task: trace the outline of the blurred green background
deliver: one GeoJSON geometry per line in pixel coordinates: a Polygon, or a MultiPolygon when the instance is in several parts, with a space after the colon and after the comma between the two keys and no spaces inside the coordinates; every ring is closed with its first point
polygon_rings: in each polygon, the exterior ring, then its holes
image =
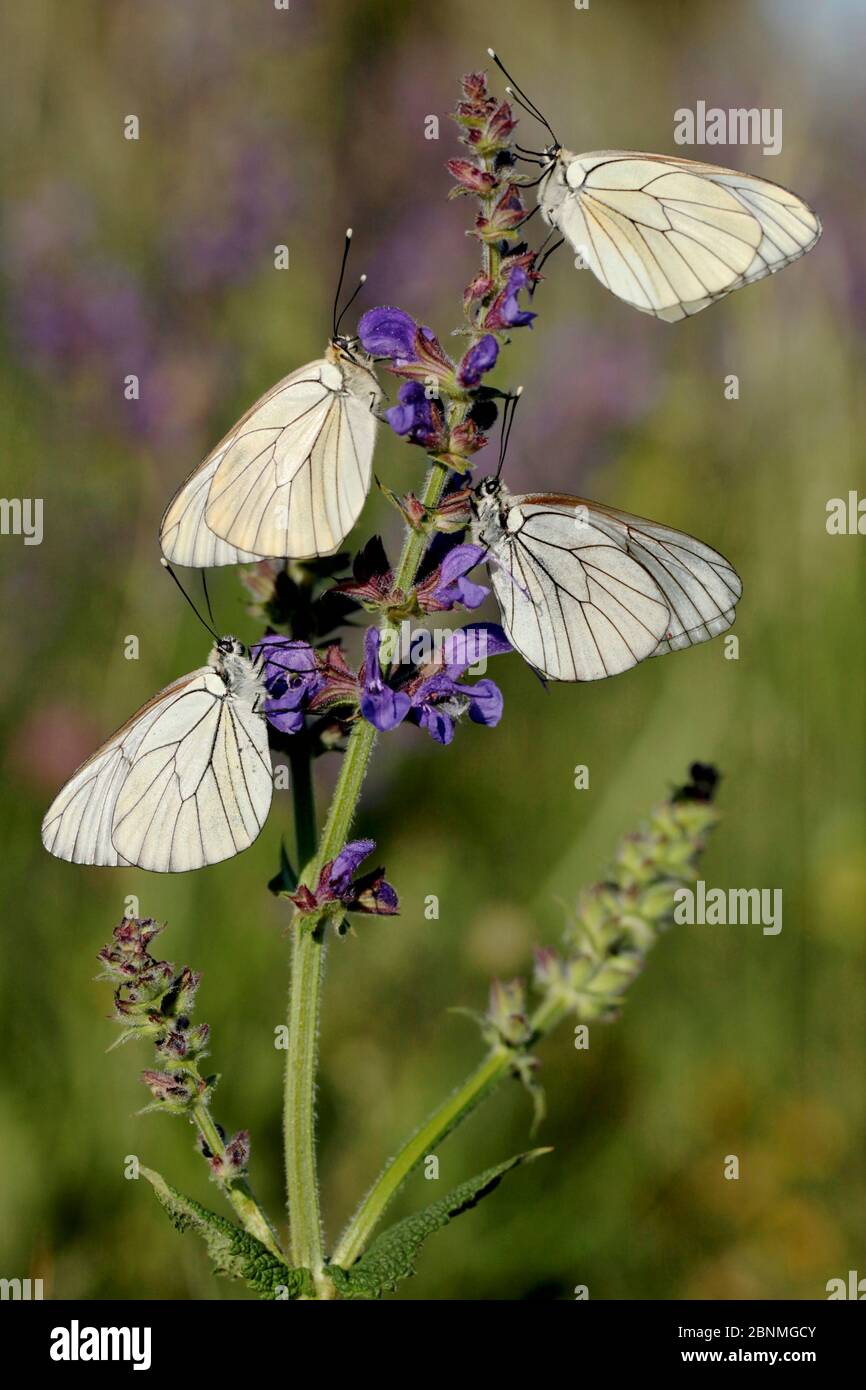
{"type": "MultiPolygon", "coordinates": [[[[132,1153],[211,1206],[219,1201],[182,1121],[137,1116],[150,1049],[103,1052],[113,1037],[107,986],[91,983],[97,953],[134,893],[143,913],[169,921],[160,953],[203,972],[197,1016],[211,1022],[219,1120],[253,1131],[253,1182],[273,1212],[282,1212],[281,1053],[272,1046],[286,996],[285,910],[264,891],[292,812],[283,792],[257,845],[235,861],[181,877],[71,867],[42,852],[38,822],[68,772],[153,691],[205,660],[208,641],[158,567],[157,520],[177,483],[259,393],[324,347],[343,227],[355,226],[354,270],[370,274],[362,307],[394,302],[447,336],[477,260],[464,202],[446,202],[456,82],[495,45],[569,145],[694,153],[790,184],[822,213],[826,234],[808,259],[681,325],[667,326],[627,309],[559,253],[534,303],[540,318],[503,356],[496,382],[526,387],[506,471],[511,487],[567,488],[693,531],[731,557],[744,578],[736,662],[717,641],[591,686],[543,690],[516,656],[497,663],[507,711],[496,731],[467,726],[447,750],[411,728],[381,740],[356,828],[375,839],[403,902],[399,920],[368,920],[329,953],[319,1103],[324,1210],[332,1238],[393,1148],[480,1057],[477,1031],[449,1006],[483,1007],[490,978],[527,973],[534,943],[555,941],[578,887],[599,878],[615,843],[699,756],[721,764],[723,820],[704,861],[709,884],[784,889],[784,930],[771,938],[755,927],[682,927],[665,936],[614,1028],[593,1028],[590,1052],[575,1052],[567,1028],[540,1049],[550,1113],[539,1138],[556,1149],[427,1246],[404,1298],[568,1298],[584,1282],[593,1298],[818,1298],[829,1278],[866,1270],[864,895],[864,538],[826,534],[825,503],[863,484],[864,126],[858,113],[865,17],[855,2],[594,3],[582,13],[565,0],[334,3],[134,0],[66,5],[36,0],[5,12],[2,494],[45,498],[44,544],[3,536],[3,778],[0,1143],[0,1274],[44,1277],[47,1295],[71,1298],[232,1298],[244,1293],[213,1279],[197,1241],[178,1238],[143,1187],[123,1179],[124,1156],[132,1153]],[[769,159],[753,148],[676,151],[673,111],[697,102],[784,109],[784,152],[769,159]],[[141,375],[141,401],[124,402],[123,376],[141,375]],[[740,1156],[740,1182],[722,1180],[724,1155],[740,1156]],[[290,246],[291,270],[273,270],[275,244],[290,246]],[[590,790],[573,790],[575,764],[590,766],[590,790]],[[122,139],[127,114],[140,116],[140,141],[122,139]],[[440,896],[440,920],[424,920],[424,896],[440,896]],[[740,400],[723,397],[726,374],[739,375],[740,400]],[[124,659],[126,635],[140,637],[140,660],[124,659]],[[424,139],[427,115],[440,116],[440,140],[424,139]]],[[[518,1085],[505,1088],[442,1148],[439,1191],[528,1144],[530,1105],[518,1085]]],[[[418,487],[422,457],[383,429],[374,468],[391,487],[418,487]]],[[[255,637],[235,573],[212,574],[219,626],[255,637]]],[[[357,533],[398,541],[392,513],[374,497],[357,533]]],[[[417,1173],[392,1213],[402,1215],[437,1195],[417,1173]]],[[[337,760],[319,768],[323,805],[337,760]]],[[[526,117],[523,144],[540,138],[526,117]]]]}

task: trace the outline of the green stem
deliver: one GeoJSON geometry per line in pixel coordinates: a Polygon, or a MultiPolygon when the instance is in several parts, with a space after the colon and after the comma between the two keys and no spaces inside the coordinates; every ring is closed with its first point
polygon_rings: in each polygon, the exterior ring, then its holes
{"type": "MultiPolygon", "coordinates": [[[[394,580],[394,587],[404,594],[411,588],[429,539],[426,532],[409,528],[407,532],[394,580]]],[[[425,507],[431,508],[436,506],[441,498],[449,472],[446,465],[433,460],[425,482],[425,486],[420,500],[425,507]]]]}
{"type": "MultiPolygon", "coordinates": [[[[221,1180],[219,1185],[234,1209],[245,1229],[258,1240],[279,1260],[284,1261],[285,1255],[280,1246],[275,1232],[246,1179],[238,1178],[221,1180]]],[[[209,1151],[224,1160],[226,1156],[225,1146],[205,1101],[197,1101],[191,1108],[192,1117],[209,1151]]]]}
{"type": "MultiPolygon", "coordinates": [[[[346,1270],[357,1260],[367,1245],[373,1230],[402,1184],[411,1172],[510,1075],[512,1067],[512,1050],[503,1045],[493,1049],[459,1087],[449,1095],[388,1163],[353,1215],[334,1252],[333,1262],[346,1270]]],[[[532,1036],[530,1046],[552,1031],[569,1012],[570,1004],[553,996],[544,1000],[531,1019],[532,1036]]]]}
{"type": "MultiPolygon", "coordinates": [[[[318,1190],[315,1139],[315,1083],[325,942],[323,934],[296,925],[293,931],[291,982],[288,1018],[288,1045],[284,1095],[284,1129],[286,1180],[291,1232],[292,1263],[311,1270],[321,1298],[333,1293],[325,1272],[322,1227],[318,1190]]],[[[302,882],[314,889],[323,866],[337,855],[347,841],[376,737],[374,725],[360,719],[352,730],[319,844],[315,848],[315,816],[309,746],[305,743],[291,754],[297,849],[302,882]]],[[[411,587],[428,539],[424,532],[408,532],[394,582],[405,591],[411,587]]],[[[449,469],[435,462],[429,472],[422,499],[425,506],[435,506],[441,495],[449,469]]]]}
{"type": "MultiPolygon", "coordinates": [[[[315,1081],[324,942],[296,927],[293,932],[288,1022],[288,1038],[284,1090],[284,1147],[292,1264],[312,1270],[314,1279],[319,1280],[324,1263],[315,1148],[315,1081]]],[[[306,736],[299,736],[290,753],[297,857],[302,879],[307,882],[314,873],[312,862],[316,848],[316,824],[311,752],[306,736]]]]}

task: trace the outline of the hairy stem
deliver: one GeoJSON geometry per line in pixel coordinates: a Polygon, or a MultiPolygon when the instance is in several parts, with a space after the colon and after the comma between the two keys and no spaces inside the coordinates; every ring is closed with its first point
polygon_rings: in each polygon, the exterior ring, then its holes
{"type": "MultiPolygon", "coordinates": [[[[285,1255],[279,1244],[277,1236],[265,1213],[258,1203],[246,1178],[220,1180],[219,1185],[246,1230],[257,1239],[278,1259],[285,1260],[285,1255]]],[[[191,1115],[210,1153],[224,1160],[226,1156],[225,1144],[205,1102],[198,1101],[192,1106],[191,1115]]]]}
{"type": "MultiPolygon", "coordinates": [[[[288,1021],[288,1040],[284,1092],[284,1143],[291,1254],[294,1266],[309,1268],[317,1279],[324,1265],[315,1148],[315,1080],[324,944],[296,927],[293,931],[288,1021]]],[[[311,870],[316,847],[316,825],[310,749],[304,735],[303,740],[292,747],[291,764],[297,857],[305,877],[311,870]]]]}
{"type": "MultiPolygon", "coordinates": [[[[322,935],[296,925],[293,931],[291,984],[288,1019],[288,1046],[284,1096],[284,1125],[286,1180],[291,1229],[291,1251],[294,1265],[311,1269],[321,1297],[329,1297],[332,1291],[325,1272],[322,1229],[318,1190],[315,1138],[315,1083],[325,943],[322,935]]],[[[317,850],[315,844],[315,818],[309,748],[300,744],[291,757],[298,860],[303,867],[301,877],[306,885],[314,889],[323,866],[337,855],[347,841],[376,737],[374,725],[359,719],[351,733],[317,850]]],[[[408,531],[395,581],[405,591],[412,585],[428,538],[421,532],[408,531]]],[[[422,498],[425,505],[434,507],[440,498],[448,472],[444,464],[432,464],[422,498]]]]}

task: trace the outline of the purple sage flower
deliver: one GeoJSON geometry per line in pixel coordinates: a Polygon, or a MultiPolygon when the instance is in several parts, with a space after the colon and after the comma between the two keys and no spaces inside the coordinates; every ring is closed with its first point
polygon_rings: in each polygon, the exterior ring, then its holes
{"type": "Polygon", "coordinates": [[[419,588],[419,603],[426,612],[449,611],[460,605],[467,609],[475,609],[483,603],[489,592],[487,587],[473,582],[465,577],[483,560],[486,552],[482,547],[468,543],[454,546],[445,557],[441,564],[419,588]]]}
{"type": "Polygon", "coordinates": [[[386,732],[403,721],[410,709],[410,700],[405,692],[393,689],[383,678],[379,658],[380,633],[374,626],[366,631],[364,647],[365,653],[363,687],[360,700],[360,709],[364,718],[381,732],[386,732]]]}
{"type": "Polygon", "coordinates": [[[358,324],[358,335],[365,351],[374,356],[406,361],[416,361],[415,343],[418,327],[414,319],[406,312],[393,306],[382,306],[365,312],[358,324]]]}
{"type": "Polygon", "coordinates": [[[357,878],[356,873],[361,864],[376,848],[374,840],[365,839],[347,843],[333,861],[323,866],[315,892],[303,886],[289,897],[302,912],[311,913],[330,903],[339,903],[348,911],[380,915],[395,915],[399,909],[398,897],[394,887],[385,880],[383,868],[379,867],[357,878]]]}
{"type": "Polygon", "coordinates": [[[290,641],[276,633],[268,633],[251,650],[251,658],[261,661],[261,674],[268,693],[264,708],[265,717],[279,731],[288,734],[298,733],[303,729],[305,713],[311,700],[322,688],[325,682],[319,673],[316,652],[307,642],[290,641]]]}
{"type": "Polygon", "coordinates": [[[504,704],[500,690],[492,680],[485,678],[473,684],[459,681],[467,668],[490,655],[504,654],[513,650],[501,627],[492,623],[482,623],[461,628],[450,634],[443,647],[444,668],[432,674],[425,674],[411,683],[411,707],[407,720],[425,729],[440,744],[447,745],[452,741],[457,721],[466,713],[473,722],[492,728],[501,720],[504,704]]]}
{"type": "Polygon", "coordinates": [[[439,438],[441,426],[441,413],[427,396],[424,385],[417,381],[407,381],[401,386],[398,395],[399,404],[389,408],[385,413],[388,423],[397,435],[409,437],[410,442],[432,447],[439,438]]]}
{"type": "Polygon", "coordinates": [[[458,372],[458,380],[462,386],[469,388],[477,386],[483,376],[493,368],[497,360],[499,349],[496,339],[488,333],[469,349],[462,360],[458,372]]]}
{"type": "Polygon", "coordinates": [[[514,265],[511,269],[505,286],[492,305],[485,318],[485,326],[499,329],[524,326],[530,326],[537,314],[520,308],[518,296],[521,291],[531,289],[532,281],[527,270],[522,265],[514,265]]]}

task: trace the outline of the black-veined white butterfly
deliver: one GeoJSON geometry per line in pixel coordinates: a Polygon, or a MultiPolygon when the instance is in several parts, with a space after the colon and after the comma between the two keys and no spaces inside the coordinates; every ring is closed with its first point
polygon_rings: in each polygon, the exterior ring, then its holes
{"type": "Polygon", "coordinates": [[[206,665],[177,680],[147,702],[73,774],[51,805],[42,823],[42,842],[52,855],[80,864],[136,867],[161,872],[183,872],[227,859],[250,846],[263,828],[271,802],[273,783],[266,720],[260,708],[265,693],[258,669],[236,637],[218,638],[206,665]]]}
{"type": "Polygon", "coordinates": [[[563,148],[539,110],[527,99],[526,109],[547,127],[554,141],[540,156],[543,165],[537,199],[545,222],[559,230],[578,255],[577,264],[590,269],[609,290],[635,308],[671,323],[691,316],[735,290],[777,272],[810,251],[821,235],[821,220],[801,198],[774,182],[704,162],[641,152],[606,150],[577,155],[563,148]]]}
{"type": "Polygon", "coordinates": [[[308,558],[335,553],[358,519],[369,490],[377,421],[374,410],[382,394],[368,356],[357,354],[355,340],[340,335],[337,306],[352,230],[348,231],[335,304],[333,336],[323,356],[291,373],[262,396],[186,480],[165,511],[160,528],[161,547],[166,559],[185,566],[204,568],[269,558],[308,558]]]}
{"type": "Polygon", "coordinates": [[[508,640],[543,677],[563,681],[589,681],[621,673],[647,658],[706,641],[730,628],[743,586],[731,563],[704,543],[669,527],[580,498],[551,494],[512,495],[496,476],[479,481],[471,496],[473,540],[487,550],[490,577],[508,640]]]}

